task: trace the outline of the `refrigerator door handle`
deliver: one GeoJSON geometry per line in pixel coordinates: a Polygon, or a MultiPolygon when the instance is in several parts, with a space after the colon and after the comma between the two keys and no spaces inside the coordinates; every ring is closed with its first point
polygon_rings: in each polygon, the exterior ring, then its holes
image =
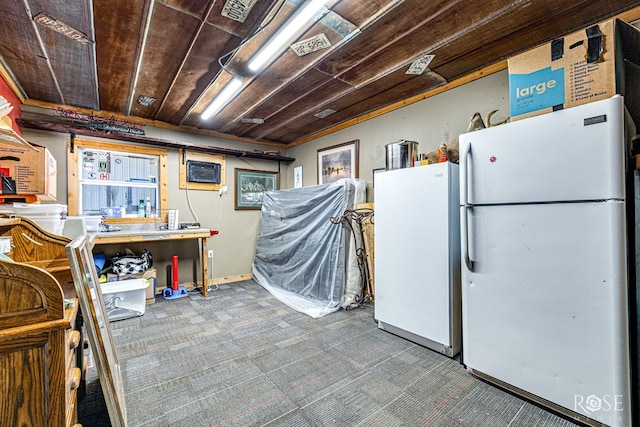
{"type": "Polygon", "coordinates": [[[466,266],[469,271],[474,271],[474,261],[471,259],[469,250],[468,215],[470,209],[473,208],[466,206],[461,207],[462,210],[460,218],[461,222],[461,228],[460,232],[461,242],[461,246],[463,253],[464,259],[466,266]]]}
{"type": "Polygon", "coordinates": [[[462,206],[466,206],[468,202],[468,158],[471,153],[471,143],[469,142],[463,145],[463,150],[459,156],[459,171],[460,193],[459,195],[460,199],[460,203],[462,206]]]}
{"type": "Polygon", "coordinates": [[[460,176],[460,197],[461,209],[462,211],[460,216],[461,226],[460,234],[461,242],[461,246],[466,266],[469,271],[474,271],[474,262],[471,260],[469,250],[468,215],[471,208],[467,205],[468,201],[468,158],[471,153],[471,143],[469,142],[464,144],[462,153],[459,157],[460,166],[459,170],[460,176]]]}

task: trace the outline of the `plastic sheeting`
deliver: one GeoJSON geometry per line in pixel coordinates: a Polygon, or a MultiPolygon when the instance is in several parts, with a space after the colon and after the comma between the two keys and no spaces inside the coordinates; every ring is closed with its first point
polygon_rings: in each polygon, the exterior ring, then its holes
{"type": "Polygon", "coordinates": [[[353,208],[354,204],[360,197],[356,197],[357,192],[363,193],[363,186],[356,180],[345,179],[329,184],[270,192],[264,194],[254,262],[252,267],[254,279],[282,302],[296,310],[317,318],[337,310],[345,304],[345,289],[347,281],[347,261],[346,250],[350,245],[351,236],[342,225],[331,223],[330,218],[340,219],[345,210],[353,208]]]}

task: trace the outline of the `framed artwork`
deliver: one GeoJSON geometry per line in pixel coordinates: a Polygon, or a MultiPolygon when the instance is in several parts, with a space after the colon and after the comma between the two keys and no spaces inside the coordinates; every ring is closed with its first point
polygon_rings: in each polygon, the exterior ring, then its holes
{"type": "Polygon", "coordinates": [[[358,150],[359,144],[359,140],[354,140],[348,142],[317,150],[317,163],[318,183],[321,184],[331,183],[343,178],[358,178],[359,156],[358,150]]]}
{"type": "Polygon", "coordinates": [[[261,209],[262,201],[264,192],[278,190],[279,188],[279,173],[275,172],[255,170],[243,169],[235,168],[235,210],[248,210],[252,209],[257,210],[261,209]]]}
{"type": "Polygon", "coordinates": [[[298,166],[294,168],[294,188],[301,188],[303,185],[303,179],[302,175],[303,171],[303,167],[302,166],[298,166]]]}
{"type": "Polygon", "coordinates": [[[120,366],[118,361],[100,286],[89,239],[86,235],[80,235],[65,247],[74,283],[88,338],[98,371],[102,390],[112,426],[117,427],[125,427],[127,423],[126,405],[120,366]]]}

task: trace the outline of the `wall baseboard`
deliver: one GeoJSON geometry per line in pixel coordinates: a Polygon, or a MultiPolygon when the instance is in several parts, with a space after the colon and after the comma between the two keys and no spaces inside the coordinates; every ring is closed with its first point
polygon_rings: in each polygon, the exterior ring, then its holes
{"type": "Polygon", "coordinates": [[[252,274],[248,273],[250,274],[243,274],[234,276],[230,276],[217,278],[212,279],[211,286],[223,284],[228,283],[238,282],[239,281],[250,280],[253,278],[252,274]]]}

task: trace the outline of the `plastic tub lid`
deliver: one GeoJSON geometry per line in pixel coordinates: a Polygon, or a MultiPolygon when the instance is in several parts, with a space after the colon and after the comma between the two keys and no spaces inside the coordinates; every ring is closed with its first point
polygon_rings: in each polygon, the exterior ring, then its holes
{"type": "Polygon", "coordinates": [[[39,215],[59,215],[63,212],[66,216],[67,209],[67,205],[57,204],[36,204],[13,202],[13,209],[17,214],[26,216],[39,215]]]}
{"type": "Polygon", "coordinates": [[[117,292],[130,291],[142,289],[146,289],[151,283],[146,279],[141,278],[139,279],[128,279],[120,281],[106,282],[101,284],[101,289],[103,294],[115,293],[117,292]]]}

